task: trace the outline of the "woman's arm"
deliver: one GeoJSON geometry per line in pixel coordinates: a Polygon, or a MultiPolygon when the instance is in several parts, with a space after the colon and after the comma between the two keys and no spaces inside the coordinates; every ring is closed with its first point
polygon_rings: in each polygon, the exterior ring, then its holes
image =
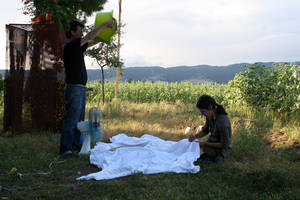
{"type": "Polygon", "coordinates": [[[206,122],[204,126],[199,130],[197,130],[196,134],[192,134],[188,136],[190,137],[188,138],[190,142],[191,142],[197,138],[201,138],[208,134],[209,132],[209,127],[208,120],[206,117],[206,122]]]}
{"type": "Polygon", "coordinates": [[[197,138],[201,138],[206,135],[208,134],[201,130],[195,134],[193,134],[189,135],[189,138],[188,138],[190,142],[191,142],[197,138]]]}
{"type": "Polygon", "coordinates": [[[204,142],[200,142],[199,144],[201,148],[204,147],[209,147],[222,149],[223,148],[223,144],[221,143],[216,143],[204,142]]]}

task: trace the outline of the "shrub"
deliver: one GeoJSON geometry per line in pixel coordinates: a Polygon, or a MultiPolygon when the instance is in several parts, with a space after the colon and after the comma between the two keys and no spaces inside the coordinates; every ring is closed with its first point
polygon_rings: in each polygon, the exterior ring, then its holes
{"type": "Polygon", "coordinates": [[[289,64],[280,64],[271,66],[267,66],[256,64],[252,66],[246,66],[246,70],[237,74],[233,80],[228,83],[229,89],[227,92],[227,98],[230,103],[235,103],[246,104],[257,110],[262,108],[270,111],[281,117],[284,116],[288,119],[292,115],[298,115],[300,107],[300,66],[293,63],[289,64]]]}

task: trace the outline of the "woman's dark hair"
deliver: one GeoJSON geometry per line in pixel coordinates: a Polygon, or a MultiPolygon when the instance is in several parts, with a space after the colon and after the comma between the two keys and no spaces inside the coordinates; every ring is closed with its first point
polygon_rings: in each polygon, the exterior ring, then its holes
{"type": "Polygon", "coordinates": [[[227,115],[227,113],[223,107],[223,106],[216,103],[216,102],[211,96],[207,95],[201,95],[198,100],[196,106],[199,109],[208,109],[209,111],[210,107],[209,109],[210,104],[215,111],[216,109],[216,113],[219,114],[223,114],[227,115]]]}
{"type": "Polygon", "coordinates": [[[82,27],[83,29],[84,27],[84,25],[78,21],[74,20],[72,20],[69,24],[70,26],[68,31],[66,31],[66,36],[67,38],[71,38],[72,36],[71,30],[72,31],[76,31],[78,26],[82,27]]]}

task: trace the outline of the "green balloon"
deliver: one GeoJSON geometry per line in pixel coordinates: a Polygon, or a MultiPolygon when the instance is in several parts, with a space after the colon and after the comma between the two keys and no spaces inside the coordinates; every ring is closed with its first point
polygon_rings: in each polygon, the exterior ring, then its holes
{"type": "Polygon", "coordinates": [[[111,17],[115,22],[115,26],[113,29],[108,27],[104,28],[100,33],[95,39],[96,41],[103,42],[107,44],[110,44],[114,35],[115,36],[116,32],[117,34],[117,21],[113,16],[113,11],[109,12],[105,12],[97,13],[96,16],[95,21],[95,25],[93,26],[97,27],[99,26],[110,19],[111,17]]]}

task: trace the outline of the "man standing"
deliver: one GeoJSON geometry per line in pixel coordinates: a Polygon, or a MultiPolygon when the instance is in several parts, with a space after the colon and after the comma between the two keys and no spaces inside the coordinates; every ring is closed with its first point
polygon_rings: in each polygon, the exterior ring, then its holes
{"type": "Polygon", "coordinates": [[[84,25],[77,21],[72,20],[70,23],[70,28],[66,33],[66,37],[70,40],[63,46],[63,57],[66,79],[65,78],[66,86],[65,90],[66,108],[66,114],[62,130],[60,144],[60,148],[59,153],[62,155],[72,155],[72,148],[74,147],[80,150],[83,143],[84,136],[76,127],[78,122],[84,120],[85,115],[86,93],[87,73],[83,54],[87,48],[94,45],[98,43],[94,39],[104,28],[108,27],[113,28],[114,26],[114,21],[111,19],[86,34],[83,38],[83,31],[84,25]]]}

